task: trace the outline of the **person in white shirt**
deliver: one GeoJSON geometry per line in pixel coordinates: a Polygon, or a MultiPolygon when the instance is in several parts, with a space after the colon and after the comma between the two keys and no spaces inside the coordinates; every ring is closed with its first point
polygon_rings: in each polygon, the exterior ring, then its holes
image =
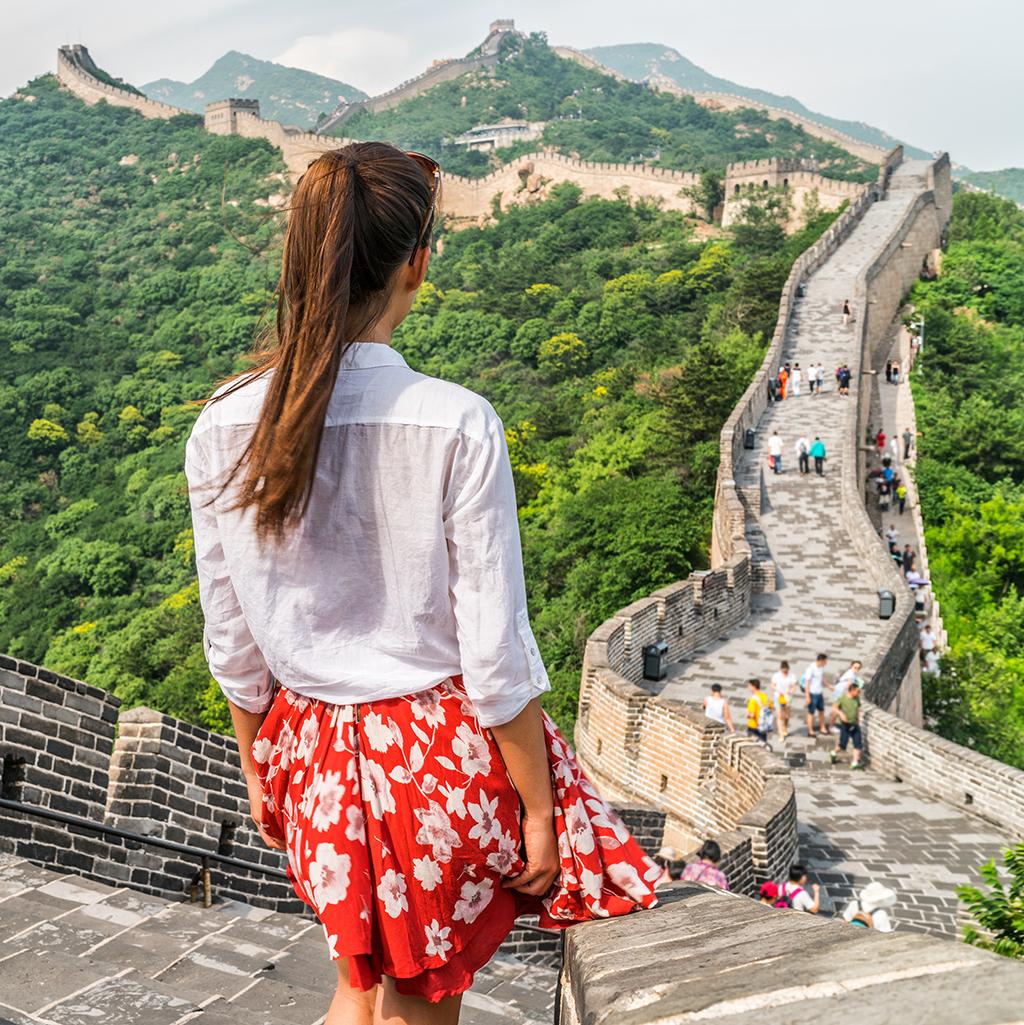
{"type": "Polygon", "coordinates": [[[801,385],[803,373],[800,367],[799,363],[795,363],[792,368],[789,381],[793,397],[799,397],[801,393],[801,385]]]}
{"type": "Polygon", "coordinates": [[[796,441],[795,449],[797,456],[798,468],[801,475],[805,475],[809,473],[809,459],[810,443],[805,434],[796,441]]]}
{"type": "Polygon", "coordinates": [[[713,684],[710,689],[710,694],[703,699],[702,705],[705,715],[709,718],[727,727],[730,733],[735,732],[735,729],[727,699],[723,696],[721,685],[713,684]]]}
{"type": "Polygon", "coordinates": [[[815,737],[814,716],[816,711],[818,715],[818,728],[823,735],[830,732],[825,721],[825,713],[824,690],[826,679],[827,655],[819,652],[815,661],[809,664],[802,675],[802,684],[807,698],[807,728],[809,737],[815,737]]]}
{"type": "MultiPolygon", "coordinates": [[[[345,145],[313,160],[292,195],[283,253],[276,335],[253,369],[236,377],[206,402],[187,443],[186,462],[207,662],[228,701],[254,821],[266,845],[287,850],[295,886],[322,922],[337,964],[338,994],[328,1021],[371,1020],[379,994],[394,1023],[455,1021],[463,989],[512,927],[522,899],[557,895],[562,862],[554,825],[556,815],[587,814],[589,842],[614,848],[615,879],[591,858],[596,889],[586,913],[604,917],[654,903],[653,883],[660,871],[622,827],[608,827],[609,807],[600,800],[583,801],[574,760],[538,702],[550,685],[527,615],[515,489],[503,425],[489,402],[465,388],[415,372],[390,345],[391,334],[408,314],[427,270],[441,170],[432,159],[376,142],[345,145]],[[493,832],[496,850],[461,874],[451,847],[478,848],[467,806],[493,832]],[[435,972],[439,957],[450,974],[441,991],[435,972]]],[[[585,847],[563,836],[575,872],[585,847]]]]}
{"type": "Polygon", "coordinates": [[[922,659],[926,660],[929,654],[932,653],[936,645],[936,640],[930,624],[925,624],[920,631],[920,638],[919,643],[922,659]]]}
{"type": "Polygon", "coordinates": [[[797,677],[791,670],[788,661],[782,660],[779,668],[771,678],[771,693],[780,727],[780,739],[785,741],[788,735],[789,729],[791,700],[797,689],[797,677]]]}
{"type": "Polygon", "coordinates": [[[889,528],[883,533],[888,546],[890,555],[894,553],[898,547],[899,533],[894,524],[890,524],[889,528]]]}
{"type": "Polygon", "coordinates": [[[847,692],[850,684],[856,683],[863,688],[863,681],[860,675],[862,668],[862,663],[859,659],[851,662],[850,667],[841,674],[837,680],[831,695],[833,703],[839,700],[840,697],[847,692]]]}
{"type": "Polygon", "coordinates": [[[778,474],[782,472],[782,463],[783,441],[776,430],[769,438],[768,449],[771,460],[774,473],[778,474]]]}
{"type": "Polygon", "coordinates": [[[820,395],[823,389],[825,378],[825,370],[823,364],[819,362],[816,368],[817,390],[817,394],[820,395]]]}
{"type": "Polygon", "coordinates": [[[785,901],[788,905],[796,910],[807,913],[816,914],[820,911],[820,886],[816,883],[811,886],[813,896],[807,891],[808,881],[807,869],[801,864],[797,863],[791,866],[788,880],[780,884],[780,901],[785,901]]]}

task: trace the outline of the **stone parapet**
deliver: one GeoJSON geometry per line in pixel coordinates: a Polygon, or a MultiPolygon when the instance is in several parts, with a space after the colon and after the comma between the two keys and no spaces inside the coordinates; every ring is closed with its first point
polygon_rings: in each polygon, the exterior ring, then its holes
{"type": "Polygon", "coordinates": [[[883,934],[799,911],[774,909],[729,893],[689,884],[679,884],[661,893],[662,906],[640,914],[570,928],[566,938],[559,1021],[564,1025],[674,1025],[704,1021],[735,1025],[791,1025],[846,1020],[873,1025],[912,1020],[961,1025],[1006,1025],[1020,1018],[1020,995],[1024,988],[1024,964],[974,948],[914,933],[883,934]]]}

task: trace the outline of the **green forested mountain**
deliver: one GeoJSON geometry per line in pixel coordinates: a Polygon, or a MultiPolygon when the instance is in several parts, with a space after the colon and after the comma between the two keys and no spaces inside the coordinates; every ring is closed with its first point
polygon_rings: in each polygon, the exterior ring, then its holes
{"type": "Polygon", "coordinates": [[[1024,769],[1024,212],[1005,199],[974,193],[957,194],[941,278],[916,286],[912,298],[925,322],[925,340],[920,363],[912,378],[920,434],[917,473],[933,584],[951,644],[939,677],[925,684],[926,713],[942,735],[1024,769]]]}
{"type": "MultiPolygon", "coordinates": [[[[713,75],[690,61],[674,48],[654,43],[638,43],[596,47],[583,51],[599,62],[635,81],[642,82],[661,75],[683,88],[698,91],[731,93],[809,118],[863,141],[887,150],[898,144],[899,140],[882,130],[862,122],[835,118],[812,110],[795,98],[744,85],[713,75]]],[[[932,156],[924,151],[905,144],[908,155],[924,158],[932,156]]]]}
{"type": "Polygon", "coordinates": [[[994,192],[1013,201],[1019,205],[1024,205],[1024,168],[1015,167],[995,171],[981,172],[963,172],[957,175],[970,184],[982,189],[994,192]]]}
{"type": "Polygon", "coordinates": [[[824,171],[832,177],[872,180],[875,170],[840,148],[813,137],[786,121],[773,121],[755,109],[714,113],[686,98],[657,93],[638,83],[624,82],[555,55],[542,35],[507,39],[503,58],[494,70],[469,73],[376,115],[363,110],[338,126],[336,133],[355,138],[386,137],[405,147],[436,154],[450,172],[472,175],[484,174],[497,162],[542,145],[591,161],[643,161],[654,165],[693,170],[723,170],[730,161],[771,157],[808,157],[813,153],[824,171]],[[506,119],[522,119],[547,122],[541,142],[521,143],[492,155],[469,151],[446,141],[474,126],[506,119]]]}
{"type": "Polygon", "coordinates": [[[149,97],[186,109],[202,113],[207,103],[231,97],[239,97],[260,100],[261,117],[307,128],[314,127],[321,114],[332,112],[341,101],[351,101],[364,98],[366,94],[349,84],[312,72],[258,59],[237,51],[230,51],[219,59],[200,77],[189,83],[164,78],[146,84],[141,90],[149,97]]]}
{"type": "MultiPolygon", "coordinates": [[[[0,191],[6,215],[0,222],[0,482],[0,648],[182,717],[226,729],[225,705],[205,669],[182,461],[195,406],[246,352],[277,275],[279,226],[260,201],[281,188],[279,156],[262,142],[205,134],[191,115],[161,122],[103,104],[88,108],[45,77],[26,88],[33,99],[0,101],[0,191]]],[[[395,340],[412,365],[477,388],[494,402],[506,425],[518,485],[532,617],[556,686],[548,705],[566,724],[574,713],[582,644],[589,630],[623,603],[686,574],[706,557],[720,425],[748,382],[775,321],[779,291],[793,259],[831,220],[827,215],[793,238],[757,210],[734,234],[699,243],[683,217],[642,204],[581,198],[577,187],[562,184],[545,203],[502,213],[494,226],[448,235],[413,312],[395,340]]]]}

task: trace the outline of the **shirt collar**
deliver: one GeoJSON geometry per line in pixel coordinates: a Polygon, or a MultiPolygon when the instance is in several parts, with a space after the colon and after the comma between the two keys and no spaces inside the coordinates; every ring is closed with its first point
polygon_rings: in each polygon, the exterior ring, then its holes
{"type": "Polygon", "coordinates": [[[408,366],[402,355],[389,344],[366,341],[358,341],[352,343],[343,354],[340,365],[342,369],[365,369],[386,366],[408,366]]]}

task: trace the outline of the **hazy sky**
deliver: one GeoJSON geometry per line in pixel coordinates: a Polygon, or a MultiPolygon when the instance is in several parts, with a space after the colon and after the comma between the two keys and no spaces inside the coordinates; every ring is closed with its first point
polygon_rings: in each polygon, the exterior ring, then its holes
{"type": "Polygon", "coordinates": [[[879,4],[829,3],[825,0],[736,0],[715,4],[685,0],[494,0],[486,4],[469,0],[376,0],[358,3],[318,0],[172,0],[161,4],[112,0],[4,0],[4,31],[0,45],[0,92],[5,96],[30,78],[55,66],[55,49],[61,42],[84,41],[101,67],[138,85],[162,76],[191,81],[229,48],[332,75],[374,93],[418,73],[434,58],[462,55],[482,39],[492,18],[513,17],[522,31],[546,31],[551,42],[581,47],[632,42],[655,42],[673,46],[707,71],[746,85],[795,96],[812,108],[835,116],[865,121],[926,149],[948,149],[954,160],[980,170],[1024,165],[1024,58],[1024,4],[1019,0],[892,0],[879,4]]]}

